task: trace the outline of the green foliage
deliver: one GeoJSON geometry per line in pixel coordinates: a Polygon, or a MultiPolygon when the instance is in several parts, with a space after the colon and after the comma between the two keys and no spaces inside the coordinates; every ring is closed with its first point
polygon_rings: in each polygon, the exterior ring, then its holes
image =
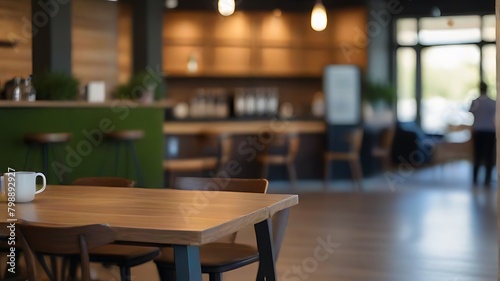
{"type": "Polygon", "coordinates": [[[128,83],[120,85],[117,87],[114,94],[115,98],[122,99],[128,99],[135,100],[140,99],[147,90],[154,90],[154,99],[158,100],[162,98],[165,91],[165,83],[163,78],[155,74],[146,71],[142,71],[132,76],[128,82],[128,83]]]}
{"type": "Polygon", "coordinates": [[[381,101],[389,105],[391,105],[395,102],[396,98],[396,89],[392,85],[379,83],[365,82],[363,86],[363,99],[369,102],[374,103],[378,101],[381,101]]]}
{"type": "Polygon", "coordinates": [[[77,98],[79,91],[79,81],[70,74],[55,72],[47,72],[40,75],[34,76],[33,81],[33,85],[36,91],[36,100],[74,100],[77,98]]]}

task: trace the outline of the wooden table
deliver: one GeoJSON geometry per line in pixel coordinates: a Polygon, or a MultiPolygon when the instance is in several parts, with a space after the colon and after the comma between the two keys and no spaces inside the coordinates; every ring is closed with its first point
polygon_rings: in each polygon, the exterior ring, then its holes
{"type": "MultiPolygon", "coordinates": [[[[279,212],[285,212],[298,203],[298,195],[258,194],[227,192],[218,192],[190,191],[166,189],[91,187],[85,186],[65,186],[49,185],[44,193],[38,194],[33,202],[15,204],[15,218],[33,222],[67,225],[80,225],[102,223],[110,225],[117,233],[117,240],[122,242],[152,244],[160,246],[173,246],[176,263],[177,280],[189,281],[193,280],[202,281],[199,255],[199,245],[206,244],[251,225],[255,227],[257,242],[261,257],[259,269],[267,281],[276,280],[270,217],[279,212]]],[[[0,218],[2,223],[8,222],[7,203],[0,203],[0,218]]],[[[1,227],[0,232],[6,233],[6,227],[1,227]]]]}

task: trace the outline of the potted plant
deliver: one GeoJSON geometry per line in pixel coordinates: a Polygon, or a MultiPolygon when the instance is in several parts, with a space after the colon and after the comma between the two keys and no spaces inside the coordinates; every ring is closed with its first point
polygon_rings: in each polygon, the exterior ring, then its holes
{"type": "Polygon", "coordinates": [[[42,74],[33,76],[33,85],[36,91],[36,100],[76,100],[79,92],[79,81],[71,75],[69,74],[58,72],[47,72],[42,74]]]}
{"type": "Polygon", "coordinates": [[[387,107],[391,109],[396,99],[396,90],[391,84],[375,83],[366,81],[363,86],[363,96],[364,100],[370,103],[375,109],[383,107],[387,107]]]}
{"type": "Polygon", "coordinates": [[[145,103],[149,103],[162,98],[165,90],[165,84],[163,78],[155,74],[146,71],[142,71],[132,76],[126,84],[123,84],[117,87],[114,94],[115,98],[122,99],[129,99],[134,100],[145,103]]]}

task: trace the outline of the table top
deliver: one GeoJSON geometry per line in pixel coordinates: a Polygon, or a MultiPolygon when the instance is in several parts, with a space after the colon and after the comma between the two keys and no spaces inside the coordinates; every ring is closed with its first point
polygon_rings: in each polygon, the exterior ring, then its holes
{"type": "MultiPolygon", "coordinates": [[[[117,231],[117,240],[129,242],[136,242],[160,244],[197,245],[208,243],[269,218],[279,211],[298,204],[298,195],[239,193],[241,192],[191,191],[167,189],[70,186],[48,185],[44,192],[36,196],[35,200],[29,203],[18,203],[15,207],[15,218],[34,222],[59,224],[64,225],[79,225],[101,223],[108,224],[117,231]]],[[[0,203],[0,222],[4,223],[8,220],[7,203],[0,203]]],[[[5,227],[1,227],[0,231],[5,231],[5,227]]]]}

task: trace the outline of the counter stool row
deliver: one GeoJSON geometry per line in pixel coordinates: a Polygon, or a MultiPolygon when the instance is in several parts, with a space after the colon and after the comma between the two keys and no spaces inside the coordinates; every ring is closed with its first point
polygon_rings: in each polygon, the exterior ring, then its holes
{"type": "MultiPolygon", "coordinates": [[[[69,143],[72,139],[73,135],[68,132],[46,132],[42,133],[29,133],[25,134],[23,139],[27,149],[23,170],[33,169],[35,165],[36,159],[37,149],[41,149],[42,159],[42,169],[45,175],[47,175],[50,167],[49,158],[51,156],[53,160],[61,163],[65,163],[64,145],[69,143]]],[[[124,162],[128,164],[128,159],[132,158],[137,179],[139,184],[143,182],[142,174],[137,154],[135,148],[134,143],[144,137],[144,130],[120,130],[109,133],[104,136],[107,142],[113,144],[114,154],[114,159],[111,157],[113,163],[109,166],[114,166],[114,175],[130,177],[131,171],[126,166],[126,175],[120,175],[119,170],[120,164],[124,162]],[[125,153],[126,160],[122,162],[122,157],[125,153]]],[[[59,183],[67,182],[67,178],[58,178],[59,183]]]]}

